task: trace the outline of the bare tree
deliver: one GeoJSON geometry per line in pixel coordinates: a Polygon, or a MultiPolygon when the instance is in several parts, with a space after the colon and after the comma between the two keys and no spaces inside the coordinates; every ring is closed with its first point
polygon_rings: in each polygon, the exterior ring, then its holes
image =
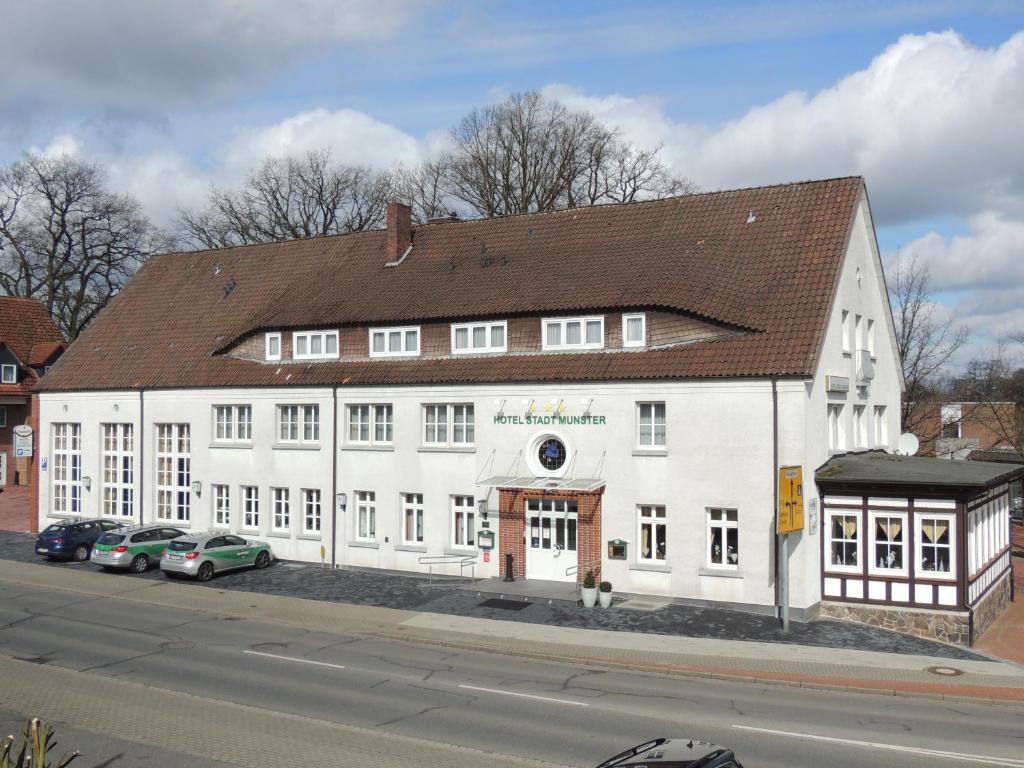
{"type": "Polygon", "coordinates": [[[72,341],[149,256],[169,246],[169,240],[150,224],[133,198],[108,192],[104,175],[98,166],[65,156],[55,158],[32,154],[0,170],[0,290],[9,295],[38,298],[44,303],[68,339],[72,341]]]}
{"type": "Polygon", "coordinates": [[[971,403],[971,418],[984,426],[995,439],[995,445],[982,447],[993,447],[1012,450],[1024,457],[1024,369],[1019,367],[1020,358],[1019,354],[1024,338],[1011,337],[1002,341],[991,351],[974,358],[967,367],[966,375],[956,381],[953,391],[960,399],[971,403]]]}
{"type": "Polygon", "coordinates": [[[449,161],[448,156],[442,156],[436,159],[427,161],[411,168],[399,167],[394,170],[394,189],[398,198],[409,204],[412,208],[414,221],[421,224],[426,223],[429,219],[447,216],[460,206],[447,191],[446,178],[449,161]]]}
{"type": "Polygon", "coordinates": [[[890,301],[894,314],[897,348],[902,364],[906,387],[901,408],[901,423],[903,431],[912,432],[927,442],[938,436],[936,420],[931,418],[923,404],[933,396],[950,360],[965,344],[967,337],[966,329],[956,324],[954,317],[941,318],[937,312],[937,306],[929,269],[914,256],[907,259],[898,253],[896,260],[893,279],[889,284],[890,301]]]}
{"type": "Polygon", "coordinates": [[[236,190],[216,187],[211,190],[206,207],[198,211],[180,211],[177,223],[185,239],[201,247],[221,247],[353,232],[376,228],[383,224],[388,200],[394,195],[394,180],[391,174],[378,172],[365,167],[333,163],[328,150],[309,152],[304,158],[268,158],[248,178],[242,188],[236,190]]]}

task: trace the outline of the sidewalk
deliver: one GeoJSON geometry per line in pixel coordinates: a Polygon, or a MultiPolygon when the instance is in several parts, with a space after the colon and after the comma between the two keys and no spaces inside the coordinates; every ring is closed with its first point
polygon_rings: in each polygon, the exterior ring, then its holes
{"type": "Polygon", "coordinates": [[[58,568],[0,560],[0,581],[49,587],[89,596],[158,605],[345,634],[376,637],[547,660],[709,678],[894,695],[917,695],[941,698],[1024,703],[1024,667],[980,658],[955,658],[763,642],[727,640],[572,628],[318,601],[252,592],[241,593],[161,580],[113,576],[78,567],[58,568]]]}
{"type": "Polygon", "coordinates": [[[28,486],[16,486],[9,483],[0,490],[0,530],[24,532],[29,530],[31,519],[30,511],[32,507],[31,498],[32,489],[28,486]]]}
{"type": "Polygon", "coordinates": [[[1013,557],[1015,585],[1015,600],[1005,612],[995,621],[978,641],[975,646],[979,651],[1024,665],[1024,524],[1013,524],[1013,557]]]}

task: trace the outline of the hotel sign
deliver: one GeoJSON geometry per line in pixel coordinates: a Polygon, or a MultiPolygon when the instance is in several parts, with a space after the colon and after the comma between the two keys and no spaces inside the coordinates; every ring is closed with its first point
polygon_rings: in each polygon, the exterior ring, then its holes
{"type": "Polygon", "coordinates": [[[606,416],[585,414],[577,415],[551,414],[504,415],[499,413],[493,417],[493,423],[500,425],[606,425],[606,416]]]}

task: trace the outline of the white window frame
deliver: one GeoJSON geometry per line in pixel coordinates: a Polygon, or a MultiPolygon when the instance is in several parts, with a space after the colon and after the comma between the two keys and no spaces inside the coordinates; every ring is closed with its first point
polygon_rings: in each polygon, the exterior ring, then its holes
{"type": "Polygon", "coordinates": [[[940,406],[940,420],[941,426],[940,437],[947,439],[963,439],[963,408],[962,404],[949,404],[940,406]],[[944,434],[947,427],[954,426],[957,434],[952,437],[948,437],[944,434]]]}
{"type": "Polygon", "coordinates": [[[475,407],[473,403],[423,403],[421,408],[422,418],[421,440],[424,447],[470,448],[475,446],[475,407]],[[457,432],[461,432],[462,440],[457,440],[457,432]],[[444,429],[444,437],[442,440],[439,433],[444,429]],[[443,414],[443,423],[438,417],[443,414]]]}
{"type": "Polygon", "coordinates": [[[338,359],[340,355],[339,334],[337,330],[321,330],[319,331],[295,331],[292,335],[292,360],[338,359]],[[314,340],[319,341],[320,352],[314,353],[312,349],[314,340]],[[334,352],[328,352],[327,348],[329,340],[333,340],[334,352]],[[306,351],[299,353],[300,340],[305,342],[306,351]]]}
{"type": "Polygon", "coordinates": [[[271,517],[271,531],[277,533],[287,533],[290,529],[290,490],[286,487],[271,487],[272,512],[271,517]]]}
{"type": "Polygon", "coordinates": [[[846,450],[846,444],[845,425],[843,419],[844,404],[840,403],[827,403],[827,426],[828,448],[830,452],[841,452],[846,450]]]}
{"type": "Polygon", "coordinates": [[[738,519],[738,509],[725,507],[708,507],[705,512],[706,526],[706,544],[705,548],[706,560],[706,567],[710,569],[735,571],[739,569],[741,549],[739,540],[738,519]],[[729,562],[727,549],[721,554],[722,562],[717,564],[713,559],[714,555],[712,549],[713,543],[713,533],[716,528],[721,530],[721,542],[728,548],[728,531],[736,530],[736,562],[729,562]],[[736,519],[729,520],[729,513],[733,514],[736,519]],[[715,517],[716,513],[721,514],[720,518],[715,517]]]}
{"type": "Polygon", "coordinates": [[[388,327],[370,328],[368,332],[369,357],[414,357],[420,355],[421,339],[420,326],[398,326],[394,327],[388,327]],[[390,351],[390,334],[399,333],[401,341],[401,351],[390,351]],[[383,351],[374,351],[374,338],[375,334],[383,334],[384,347],[383,351]],[[415,333],[415,349],[409,349],[407,333],[415,333]]]}
{"type": "Polygon", "coordinates": [[[643,450],[664,451],[667,447],[667,404],[663,401],[644,401],[636,403],[636,449],[643,450]],[[649,442],[644,442],[644,410],[649,408],[650,416],[650,429],[649,442]],[[657,440],[657,429],[660,425],[662,429],[662,439],[660,444],[657,440]],[[657,417],[658,406],[661,406],[662,413],[660,423],[657,417]]]}
{"type": "Polygon", "coordinates": [[[841,310],[841,317],[842,352],[848,355],[852,354],[852,338],[851,317],[850,312],[846,310],[841,310]]]}
{"type": "Polygon", "coordinates": [[[862,567],[864,551],[863,533],[861,524],[862,520],[861,509],[827,509],[825,516],[826,533],[825,540],[826,551],[825,556],[825,570],[829,572],[840,573],[858,574],[862,573],[862,567]],[[832,545],[836,541],[844,542],[855,541],[857,563],[853,565],[836,565],[831,561],[832,545]],[[856,532],[855,539],[833,539],[832,535],[833,521],[834,517],[853,517],[856,521],[856,532]]]}
{"type": "Polygon", "coordinates": [[[277,409],[277,443],[287,445],[320,445],[319,404],[278,404],[277,409]]]}
{"type": "Polygon", "coordinates": [[[542,323],[542,350],[547,351],[597,349],[603,349],[605,345],[605,338],[604,315],[590,316],[543,318],[542,323]],[[567,326],[572,323],[580,323],[580,343],[567,343],[566,338],[566,332],[567,326]],[[600,342],[587,342],[587,324],[593,322],[600,322],[600,342]],[[559,342],[551,343],[549,335],[549,328],[555,326],[559,328],[559,342]]]}
{"type": "Polygon", "coordinates": [[[876,355],[875,346],[875,323],[873,319],[869,318],[867,320],[866,347],[871,358],[874,359],[876,355]]]}
{"type": "Polygon", "coordinates": [[[646,326],[646,313],[630,313],[622,315],[622,346],[626,348],[632,347],[634,348],[647,346],[646,326]],[[638,341],[629,341],[628,334],[629,321],[639,319],[641,323],[641,339],[638,341]]]}
{"type": "Polygon", "coordinates": [[[301,490],[303,509],[303,533],[307,535],[320,535],[322,530],[322,494],[320,489],[312,489],[306,488],[301,490]]]}
{"type": "Polygon", "coordinates": [[[915,512],[915,572],[917,579],[950,581],[955,582],[957,578],[957,558],[956,517],[954,513],[929,512],[915,512]],[[926,571],[923,567],[924,541],[924,521],[944,521],[949,527],[949,545],[928,545],[932,546],[940,546],[949,550],[949,571],[926,571]]]}
{"type": "Polygon", "coordinates": [[[908,513],[904,511],[888,510],[869,510],[868,517],[868,535],[867,539],[868,573],[877,576],[884,576],[907,577],[909,572],[909,558],[912,552],[912,547],[908,546],[908,539],[909,533],[907,527],[908,513]],[[876,557],[876,522],[877,518],[899,518],[902,522],[901,532],[903,537],[901,544],[902,550],[902,569],[878,567],[876,557]]]}
{"type": "Polygon", "coordinates": [[[219,444],[252,444],[252,406],[248,404],[235,405],[217,404],[212,406],[213,424],[212,430],[213,442],[219,444]]]}
{"type": "Polygon", "coordinates": [[[259,487],[255,485],[242,485],[240,495],[242,502],[241,509],[242,513],[240,529],[250,531],[258,531],[260,523],[260,512],[259,487]]]}
{"type": "Polygon", "coordinates": [[[101,423],[101,452],[102,462],[101,475],[101,507],[103,516],[119,518],[133,518],[135,509],[134,423],[101,423]]]}
{"type": "Polygon", "coordinates": [[[155,424],[156,438],[156,492],[157,496],[156,511],[156,519],[162,522],[186,523],[190,521],[191,513],[191,433],[189,424],[169,423],[155,424]],[[166,461],[169,465],[169,470],[160,466],[166,461]],[[169,442],[170,450],[161,449],[169,442]]]}
{"type": "Polygon", "coordinates": [[[882,405],[875,405],[873,408],[873,427],[875,446],[883,447],[888,444],[887,424],[885,416],[886,406],[882,405]]]}
{"type": "Polygon", "coordinates": [[[225,484],[211,484],[212,522],[213,527],[220,529],[228,529],[230,526],[230,486],[225,484]]]}
{"type": "Polygon", "coordinates": [[[864,448],[868,447],[868,438],[866,418],[867,409],[865,405],[861,404],[854,404],[853,409],[854,448],[864,448]]]}
{"type": "Polygon", "coordinates": [[[425,537],[423,493],[401,493],[401,501],[402,517],[400,523],[402,534],[402,544],[409,546],[419,546],[424,544],[425,537]],[[412,537],[408,536],[411,525],[412,537]]]}
{"type": "Polygon", "coordinates": [[[470,354],[503,353],[507,351],[508,343],[507,321],[498,321],[451,324],[451,353],[459,355],[470,354]],[[474,345],[476,329],[483,329],[485,336],[485,345],[480,347],[474,345]],[[461,349],[457,345],[458,334],[465,330],[467,339],[467,346],[461,349]],[[500,328],[502,335],[502,342],[499,346],[493,344],[493,331],[500,328]]]}
{"type": "Polygon", "coordinates": [[[279,332],[269,332],[265,334],[265,359],[269,361],[278,361],[282,359],[282,334],[279,332]],[[272,342],[276,342],[277,350],[276,354],[271,351],[272,342]]]}
{"type": "Polygon", "coordinates": [[[637,559],[639,563],[662,565],[668,565],[667,551],[668,545],[668,519],[666,506],[661,504],[638,504],[636,508],[637,512],[637,544],[636,549],[637,559]],[[657,546],[659,528],[663,529],[665,549],[662,557],[658,557],[657,546]],[[645,557],[643,547],[643,532],[645,526],[649,526],[649,554],[645,557]]]}
{"type": "Polygon", "coordinates": [[[394,409],[392,403],[351,403],[346,405],[347,431],[347,443],[354,445],[381,446],[393,446],[394,420],[394,409]]]}
{"type": "Polygon", "coordinates": [[[867,346],[866,345],[864,321],[863,315],[855,314],[854,323],[854,342],[856,350],[866,350],[867,346]]]}
{"type": "Polygon", "coordinates": [[[476,540],[478,533],[476,523],[476,506],[474,497],[469,495],[452,495],[450,499],[451,519],[450,539],[452,548],[462,550],[473,550],[477,549],[476,540]]]}
{"type": "Polygon", "coordinates": [[[5,384],[17,384],[17,366],[13,364],[2,364],[0,367],[0,383],[5,384]]]}
{"type": "Polygon", "coordinates": [[[83,515],[82,502],[82,468],[81,423],[62,422],[53,424],[52,440],[51,445],[53,455],[52,478],[52,509],[55,514],[74,516],[83,515]]]}
{"type": "Polygon", "coordinates": [[[355,491],[354,495],[356,503],[356,509],[353,518],[355,525],[355,540],[362,542],[373,543],[377,542],[376,531],[376,515],[375,492],[369,491],[355,491]]]}

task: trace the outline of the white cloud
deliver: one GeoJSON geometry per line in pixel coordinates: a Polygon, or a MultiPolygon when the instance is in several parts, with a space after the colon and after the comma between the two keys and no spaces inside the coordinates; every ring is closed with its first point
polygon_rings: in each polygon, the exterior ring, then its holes
{"type": "Polygon", "coordinates": [[[589,109],[610,124],[620,126],[626,136],[644,145],[664,144],[664,158],[678,171],[706,188],[726,188],[799,179],[858,174],[865,175],[877,219],[884,224],[952,213],[964,215],[994,207],[1024,211],[1024,144],[1019,139],[1024,117],[1024,31],[993,49],[976,48],[955,32],[904,36],[876,57],[866,68],[842,78],[833,86],[813,94],[796,91],[752,109],[734,120],[718,125],[678,123],[668,118],[655,100],[617,95],[594,97],[565,86],[550,86],[547,92],[571,105],[589,109]]]}
{"type": "Polygon", "coordinates": [[[427,0],[174,0],[170,2],[141,2],[137,0],[106,0],[101,4],[67,0],[27,0],[5,3],[0,32],[0,113],[11,119],[51,108],[66,111],[76,106],[86,110],[124,114],[165,114],[176,107],[206,104],[236,90],[240,86],[282,74],[282,67],[334,43],[365,44],[389,38],[413,20],[427,0]]]}

